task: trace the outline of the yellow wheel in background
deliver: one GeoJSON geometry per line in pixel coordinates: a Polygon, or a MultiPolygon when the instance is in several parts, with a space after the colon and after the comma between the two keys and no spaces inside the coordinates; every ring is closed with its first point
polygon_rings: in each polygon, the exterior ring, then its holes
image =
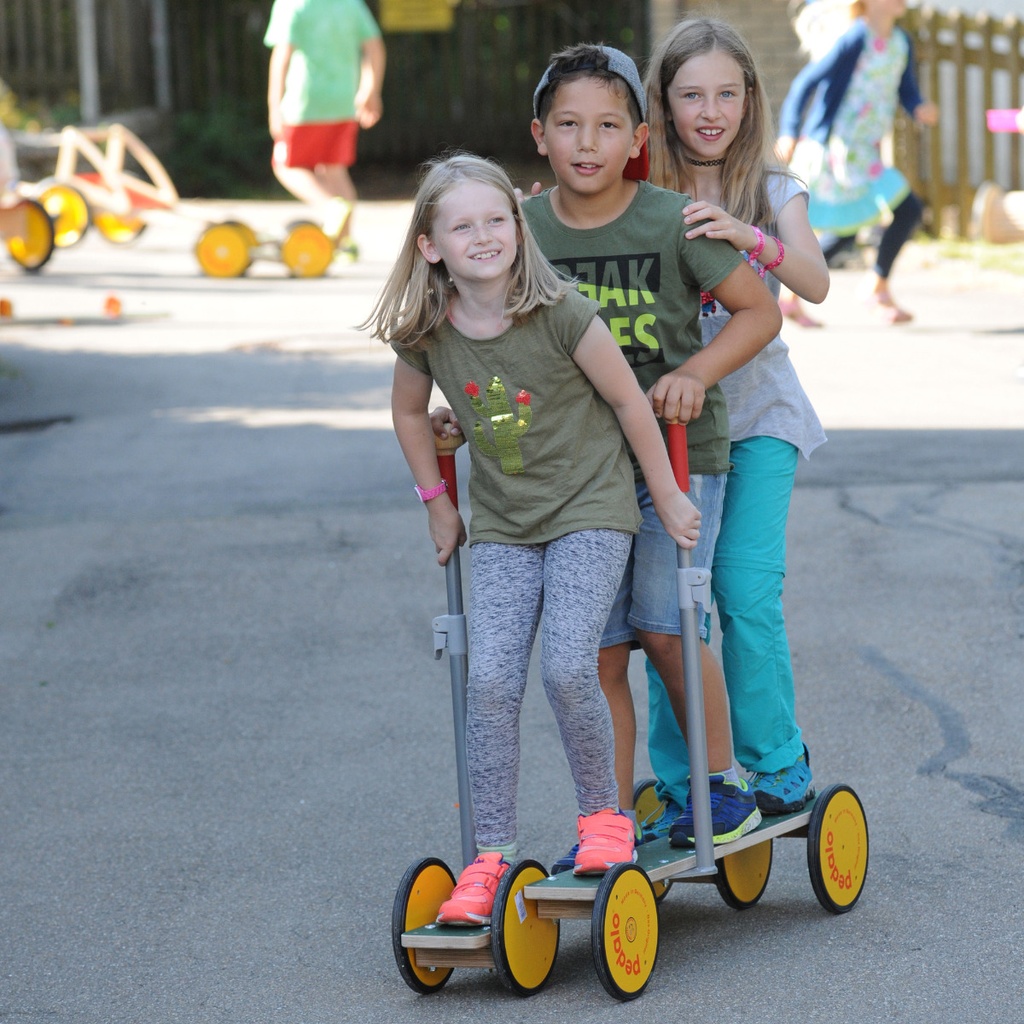
{"type": "Polygon", "coordinates": [[[146,228],[146,223],[141,217],[131,216],[122,217],[106,211],[95,214],[94,219],[95,227],[107,241],[116,244],[127,244],[133,242],[142,232],[146,228]]]}
{"type": "Polygon", "coordinates": [[[559,942],[560,928],[558,920],[538,918],[536,901],[526,900],[521,893],[524,888],[545,878],[547,873],[538,862],[527,860],[515,864],[503,875],[496,892],[492,919],[491,948],[497,974],[504,985],[520,995],[530,995],[539,990],[547,981],[553,968],[559,942]]]}
{"type": "Polygon", "coordinates": [[[754,906],[760,899],[767,885],[773,858],[773,841],[769,839],[722,858],[717,862],[718,870],[714,880],[720,894],[727,905],[739,911],[754,906]]]}
{"type": "Polygon", "coordinates": [[[35,271],[41,268],[50,258],[54,250],[54,229],[52,221],[42,204],[32,199],[22,199],[13,207],[23,216],[23,228],[20,234],[8,238],[6,243],[10,255],[26,270],[35,271]]]}
{"type": "Polygon", "coordinates": [[[815,801],[808,826],[807,860],[811,883],[816,896],[825,909],[836,914],[846,913],[854,907],[862,892],[868,864],[869,844],[866,816],[859,799],[853,790],[845,785],[835,785],[820,793],[815,801]]]}
{"type": "Polygon", "coordinates": [[[84,197],[76,188],[47,178],[36,186],[35,197],[44,207],[54,223],[54,244],[59,248],[72,246],[83,238],[90,224],[90,210],[84,197]]]}
{"type": "Polygon", "coordinates": [[[194,247],[194,252],[202,270],[208,276],[220,278],[230,278],[242,276],[248,269],[252,262],[251,230],[244,225],[230,220],[207,228],[201,233],[194,247]]]}
{"type": "MultiPolygon", "coordinates": [[[[659,819],[665,811],[666,801],[656,794],[656,779],[647,779],[634,784],[633,803],[637,821],[641,829],[659,819]]],[[[659,903],[667,894],[672,884],[671,880],[662,880],[651,883],[656,898],[659,903]]]]}
{"type": "Polygon", "coordinates": [[[656,794],[656,779],[646,779],[639,782],[634,786],[633,803],[638,822],[641,826],[656,821],[665,810],[666,802],[656,794]]]}
{"type": "Polygon", "coordinates": [[[281,258],[293,275],[299,277],[319,277],[324,275],[334,258],[334,245],[318,225],[308,222],[299,222],[289,226],[288,232],[281,246],[281,258]]]}
{"type": "Polygon", "coordinates": [[[614,997],[624,1001],[636,998],[644,991],[652,975],[657,958],[659,934],[657,902],[650,882],[645,872],[634,864],[619,864],[608,871],[602,879],[597,892],[591,923],[592,954],[599,979],[607,992],[614,997]]]}
{"type": "Polygon", "coordinates": [[[229,223],[232,223],[242,235],[250,249],[255,250],[260,243],[254,230],[248,225],[242,222],[237,222],[233,221],[229,223]]]}
{"type": "Polygon", "coordinates": [[[449,898],[455,886],[455,879],[445,862],[435,858],[426,858],[412,865],[403,876],[396,893],[392,916],[392,935],[393,951],[400,973],[410,988],[424,995],[438,990],[446,983],[452,972],[452,968],[421,968],[415,962],[415,951],[404,947],[401,940],[404,932],[424,927],[434,922],[441,904],[449,898]]]}

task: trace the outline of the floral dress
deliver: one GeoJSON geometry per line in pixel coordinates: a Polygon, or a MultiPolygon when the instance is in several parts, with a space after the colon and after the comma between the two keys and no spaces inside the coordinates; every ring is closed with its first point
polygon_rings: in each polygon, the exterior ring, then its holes
{"type": "Polygon", "coordinates": [[[884,163],[881,150],[883,140],[892,129],[897,105],[899,84],[909,58],[909,45],[901,32],[893,32],[885,39],[869,32],[848,88],[839,107],[826,145],[805,137],[797,145],[791,167],[807,183],[810,193],[809,220],[816,231],[847,235],[888,216],[911,191],[907,180],[898,170],[884,163]]]}

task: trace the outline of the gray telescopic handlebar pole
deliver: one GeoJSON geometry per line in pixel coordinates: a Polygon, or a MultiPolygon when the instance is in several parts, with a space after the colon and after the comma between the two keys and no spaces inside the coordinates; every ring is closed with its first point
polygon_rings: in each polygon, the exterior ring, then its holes
{"type": "MultiPolygon", "coordinates": [[[[688,874],[707,875],[716,873],[711,816],[708,751],[702,676],[699,623],[699,595],[710,592],[710,570],[692,566],[691,551],[677,545],[677,583],[679,602],[687,734],[690,765],[690,789],[693,812],[696,865],[688,874]]],[[[684,493],[689,491],[688,457],[685,424],[670,423],[667,430],[669,455],[677,485],[684,493]]]]}
{"type": "MultiPolygon", "coordinates": [[[[463,601],[460,550],[457,546],[445,565],[448,615],[433,618],[434,650],[435,659],[440,659],[443,649],[448,649],[450,670],[463,866],[470,864],[476,857],[475,832],[466,751],[467,696],[468,672],[468,630],[463,601]]],[[[458,508],[458,491],[454,452],[465,441],[462,436],[445,439],[435,438],[440,473],[447,485],[447,493],[454,505],[458,508]]]]}

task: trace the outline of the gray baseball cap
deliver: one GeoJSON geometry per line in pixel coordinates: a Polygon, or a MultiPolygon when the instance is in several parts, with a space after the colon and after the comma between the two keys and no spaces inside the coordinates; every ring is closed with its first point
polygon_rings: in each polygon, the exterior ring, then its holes
{"type": "Polygon", "coordinates": [[[548,66],[535,89],[533,100],[534,117],[538,117],[542,98],[545,91],[562,76],[579,71],[594,70],[608,71],[620,77],[628,86],[638,106],[642,119],[646,120],[647,113],[645,93],[636,64],[627,54],[615,48],[604,45],[596,45],[592,48],[603,56],[605,60],[572,60],[548,66]]]}

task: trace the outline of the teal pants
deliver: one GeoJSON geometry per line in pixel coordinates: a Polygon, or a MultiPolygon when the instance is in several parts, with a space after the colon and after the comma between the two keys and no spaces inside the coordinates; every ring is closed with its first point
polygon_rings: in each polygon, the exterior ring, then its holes
{"type": "MultiPolygon", "coordinates": [[[[722,659],[729,700],[735,758],[743,770],[772,773],[795,763],[803,750],[802,733],[796,722],[793,672],[783,613],[782,598],[786,559],[786,527],[798,456],[795,446],[775,438],[760,436],[733,443],[721,525],[712,565],[712,588],[722,633],[722,659]]],[[[689,767],[685,744],[660,677],[648,661],[649,713],[648,747],[651,764],[659,781],[659,792],[684,804],[689,788],[689,767]]]]}

